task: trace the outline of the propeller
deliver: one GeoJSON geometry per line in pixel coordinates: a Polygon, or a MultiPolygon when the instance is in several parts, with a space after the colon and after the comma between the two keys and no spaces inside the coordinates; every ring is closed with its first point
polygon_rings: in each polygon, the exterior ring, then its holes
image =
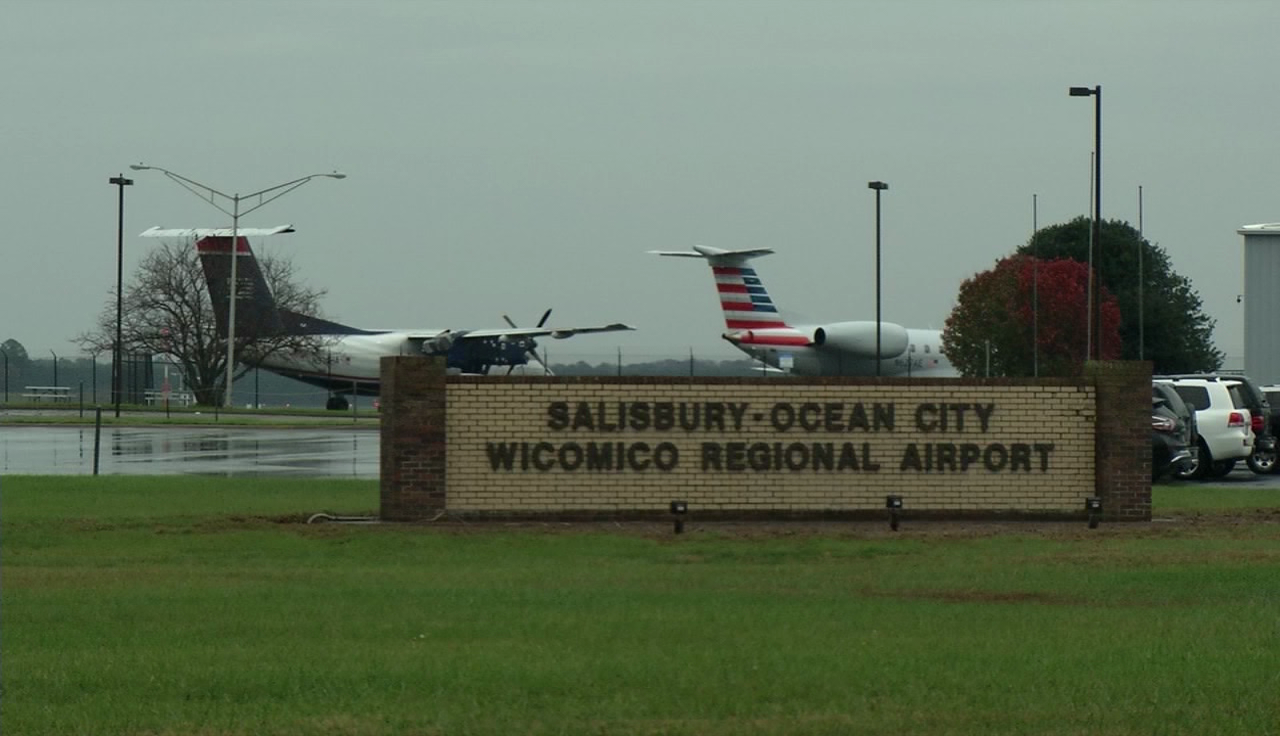
{"type": "MultiPolygon", "coordinates": [[[[536,362],[542,366],[546,375],[550,375],[551,372],[546,362],[536,350],[536,341],[529,339],[530,346],[526,350],[527,355],[533,358],[536,362]]],[[[548,308],[543,314],[536,325],[537,329],[543,327],[547,321],[551,313],[552,309],[548,308]]],[[[518,326],[508,315],[504,314],[502,316],[505,322],[512,328],[518,328],[518,326]]],[[[515,366],[513,365],[508,368],[507,375],[510,375],[515,366]]]]}

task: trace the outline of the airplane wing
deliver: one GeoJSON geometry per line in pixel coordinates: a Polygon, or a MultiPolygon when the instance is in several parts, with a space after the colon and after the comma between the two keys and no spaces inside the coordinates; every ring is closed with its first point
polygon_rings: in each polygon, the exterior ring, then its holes
{"type": "Polygon", "coordinates": [[[633,326],[620,323],[614,323],[606,326],[578,327],[557,327],[503,328],[462,331],[455,333],[458,339],[512,338],[549,336],[558,339],[563,339],[579,334],[635,330],[633,326]]]}

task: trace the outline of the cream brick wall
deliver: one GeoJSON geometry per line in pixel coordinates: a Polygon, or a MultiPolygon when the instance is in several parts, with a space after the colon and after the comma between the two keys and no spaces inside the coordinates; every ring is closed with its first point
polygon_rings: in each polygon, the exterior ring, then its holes
{"type": "Polygon", "coordinates": [[[911,510],[1077,512],[1095,487],[1094,442],[1096,391],[1089,385],[1011,385],[795,383],[788,381],[743,383],[643,382],[503,382],[449,379],[447,390],[447,462],[449,511],[518,513],[662,511],[673,497],[687,499],[696,509],[735,512],[837,512],[883,508],[885,494],[901,494],[911,510]],[[703,419],[709,406],[744,407],[740,429],[727,416],[726,427],[597,429],[558,427],[577,418],[578,406],[585,405],[596,422],[602,404],[608,420],[617,421],[617,403],[647,406],[651,417],[657,402],[684,406],[687,419],[696,405],[703,419]],[[553,460],[567,445],[585,449],[589,443],[609,443],[615,455],[619,444],[649,458],[643,447],[667,443],[678,452],[678,461],[669,470],[635,469],[567,470],[557,460],[549,470],[522,466],[522,447],[532,451],[538,443],[550,443],[536,457],[553,460]],[[988,471],[981,457],[966,470],[902,468],[904,454],[914,442],[925,460],[925,445],[975,445],[1011,453],[1014,445],[1052,444],[1042,471],[1040,452],[1029,447],[1030,469],[988,471]],[[815,469],[811,460],[801,469],[732,470],[727,467],[727,443],[765,444],[771,462],[778,446],[797,462],[816,445],[831,443],[838,459],[845,443],[851,443],[860,466],[867,456],[879,469],[815,469]],[[917,424],[916,410],[923,406],[925,421],[937,416],[927,405],[993,406],[985,432],[973,407],[966,410],[964,428],[951,425],[925,432],[917,424]],[[893,427],[847,428],[851,408],[860,403],[873,421],[875,404],[893,407],[893,427]],[[787,418],[787,407],[798,413],[806,404],[811,430],[796,425],[782,432],[772,417],[787,418]],[[704,443],[721,446],[721,470],[702,470],[704,443]],[[511,469],[495,466],[492,453],[499,445],[515,452],[511,469]],[[828,429],[824,418],[828,404],[838,409],[838,420],[828,429]],[[551,413],[557,402],[567,405],[567,412],[551,413]]]}

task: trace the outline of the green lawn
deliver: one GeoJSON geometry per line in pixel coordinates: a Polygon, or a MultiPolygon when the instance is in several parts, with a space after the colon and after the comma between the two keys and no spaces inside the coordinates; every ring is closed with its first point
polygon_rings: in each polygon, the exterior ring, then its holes
{"type": "Polygon", "coordinates": [[[1084,524],[966,525],[905,523],[900,534],[872,524],[750,527],[690,524],[688,534],[673,536],[668,525],[303,525],[312,512],[375,513],[377,482],[138,477],[11,477],[0,479],[3,569],[3,695],[0,722],[6,734],[993,734],[1280,734],[1280,513],[1280,491],[1157,487],[1156,522],[1086,528],[1084,524]]]}

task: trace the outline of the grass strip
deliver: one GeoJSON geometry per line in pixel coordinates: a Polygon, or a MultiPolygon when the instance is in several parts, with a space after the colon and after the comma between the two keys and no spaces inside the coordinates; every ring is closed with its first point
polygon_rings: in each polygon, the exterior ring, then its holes
{"type": "Polygon", "coordinates": [[[821,534],[782,524],[739,535],[732,526],[696,525],[677,538],[667,525],[403,525],[349,526],[294,523],[312,511],[371,512],[377,505],[377,482],[221,478],[9,477],[0,480],[5,658],[0,714],[6,733],[221,734],[762,734],[815,733],[1266,734],[1280,725],[1280,624],[1280,526],[1252,507],[1233,489],[1201,489],[1216,507],[1157,488],[1157,514],[1179,518],[1175,523],[1086,525],[907,525],[895,536],[879,525],[829,526],[821,534]]]}

